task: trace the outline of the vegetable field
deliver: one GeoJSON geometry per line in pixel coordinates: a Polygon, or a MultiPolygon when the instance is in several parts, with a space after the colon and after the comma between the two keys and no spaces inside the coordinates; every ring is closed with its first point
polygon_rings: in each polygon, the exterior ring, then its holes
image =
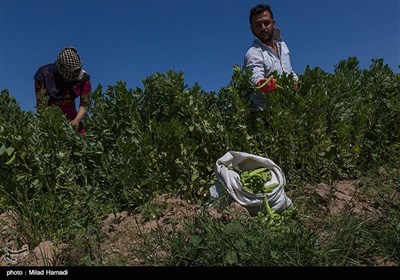
{"type": "Polygon", "coordinates": [[[268,103],[262,116],[270,122],[267,128],[261,118],[252,119],[247,102],[253,89],[249,81],[249,71],[234,65],[231,81],[217,92],[205,92],[198,83],[189,88],[185,83],[183,72],[156,73],[144,79],[142,88],[128,89],[123,80],[105,88],[99,85],[93,92],[91,107],[84,121],[87,132],[83,138],[68,123],[57,108],[40,105],[35,112],[22,111],[11,93],[6,88],[0,92],[0,213],[14,212],[17,231],[13,233],[13,243],[17,248],[27,243],[32,248],[44,240],[81,247],[75,258],[59,258],[56,265],[127,265],[130,261],[118,259],[105,263],[98,248],[105,238],[98,232],[104,218],[111,213],[140,213],[149,219],[158,217],[169,206],[157,207],[150,203],[157,195],[169,195],[197,205],[206,205],[209,189],[215,182],[215,161],[228,151],[242,151],[270,158],[283,169],[287,180],[286,191],[296,205],[279,225],[261,225],[255,217],[240,217],[225,222],[201,213],[185,225],[187,233],[162,234],[162,229],[141,237],[142,242],[137,254],[145,265],[259,265],[263,266],[274,265],[379,265],[376,259],[384,260],[383,265],[400,265],[400,219],[398,214],[400,203],[400,74],[396,74],[380,59],[373,60],[369,69],[359,69],[357,58],[351,57],[336,64],[333,74],[317,68],[308,68],[299,76],[300,88],[295,90],[293,77],[284,75],[277,79],[278,91],[266,96],[268,103]],[[319,184],[330,186],[343,181],[357,181],[357,192],[363,195],[371,208],[379,211],[379,218],[358,216],[351,212],[321,214],[315,190],[319,184]],[[164,243],[167,257],[157,258],[151,254],[164,243]],[[256,255],[256,248],[262,248],[266,255],[256,255]]]}

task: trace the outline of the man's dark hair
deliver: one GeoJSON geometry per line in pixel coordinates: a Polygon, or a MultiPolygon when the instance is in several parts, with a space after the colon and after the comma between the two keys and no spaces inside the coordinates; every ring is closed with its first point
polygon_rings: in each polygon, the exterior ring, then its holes
{"type": "Polygon", "coordinates": [[[263,12],[268,10],[271,15],[272,20],[273,18],[273,13],[271,9],[271,6],[266,4],[260,4],[254,7],[250,10],[250,17],[249,15],[250,26],[252,23],[252,17],[255,15],[261,14],[263,12]]]}

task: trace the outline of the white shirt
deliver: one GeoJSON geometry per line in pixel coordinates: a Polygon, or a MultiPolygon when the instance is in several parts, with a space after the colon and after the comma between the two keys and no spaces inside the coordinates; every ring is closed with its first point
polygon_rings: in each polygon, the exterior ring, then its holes
{"type": "MultiPolygon", "coordinates": [[[[244,61],[244,65],[252,71],[251,81],[254,87],[261,78],[267,77],[275,71],[280,75],[284,72],[293,74],[294,80],[299,80],[291,65],[290,58],[290,52],[286,44],[280,36],[280,32],[279,28],[275,28],[274,35],[274,42],[278,51],[278,55],[276,55],[273,49],[262,42],[257,38],[255,38],[254,42],[245,55],[244,61]]],[[[252,111],[260,111],[266,103],[266,100],[264,94],[259,92],[254,92],[250,97],[250,103],[252,111]]]]}

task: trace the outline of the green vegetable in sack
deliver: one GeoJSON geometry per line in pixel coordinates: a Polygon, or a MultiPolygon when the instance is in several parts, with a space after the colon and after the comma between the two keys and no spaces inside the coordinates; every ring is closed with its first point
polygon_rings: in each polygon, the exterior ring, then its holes
{"type": "Polygon", "coordinates": [[[268,193],[272,192],[275,188],[279,186],[279,184],[277,183],[271,183],[273,184],[264,185],[263,190],[264,193],[268,193]]]}
{"type": "Polygon", "coordinates": [[[264,189],[265,189],[265,185],[271,178],[271,172],[266,167],[262,167],[249,171],[249,170],[241,172],[240,177],[240,178],[243,188],[250,192],[255,193],[260,193],[265,192],[264,189]]]}

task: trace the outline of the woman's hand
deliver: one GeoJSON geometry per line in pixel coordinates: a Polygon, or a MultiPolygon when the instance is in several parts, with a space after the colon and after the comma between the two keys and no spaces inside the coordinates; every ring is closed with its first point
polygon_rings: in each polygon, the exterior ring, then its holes
{"type": "Polygon", "coordinates": [[[77,128],[79,127],[80,120],[75,119],[68,122],[74,127],[77,128]]]}

